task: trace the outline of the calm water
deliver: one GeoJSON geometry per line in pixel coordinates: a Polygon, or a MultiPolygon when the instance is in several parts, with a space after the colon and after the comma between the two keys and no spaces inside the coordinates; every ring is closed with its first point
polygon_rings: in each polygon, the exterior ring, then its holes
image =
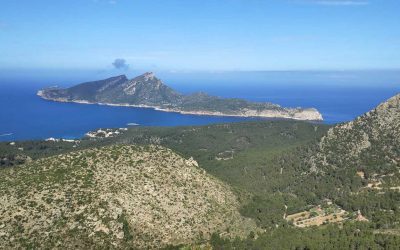
{"type": "MultiPolygon", "coordinates": [[[[389,76],[381,72],[372,74],[363,72],[353,73],[342,73],[338,76],[332,77],[333,73],[273,73],[249,73],[237,75],[224,73],[204,74],[160,74],[167,84],[184,93],[202,90],[211,94],[223,97],[239,97],[254,101],[268,101],[291,107],[316,107],[322,112],[326,123],[336,123],[350,120],[374,107],[388,98],[400,92],[400,78],[398,72],[390,72],[389,76]]],[[[36,91],[43,86],[53,85],[55,81],[50,76],[41,80],[37,77],[32,77],[30,81],[2,77],[0,81],[0,141],[31,139],[42,139],[50,137],[63,138],[75,138],[83,136],[86,132],[97,128],[112,127],[127,127],[127,123],[135,123],[145,126],[161,126],[200,125],[225,122],[235,122],[256,119],[250,118],[219,117],[186,115],[156,111],[149,109],[87,105],[68,103],[58,103],[43,100],[36,96],[36,91]]],[[[76,79],[53,77],[59,85],[66,86],[88,80],[83,76],[76,79]]]]}

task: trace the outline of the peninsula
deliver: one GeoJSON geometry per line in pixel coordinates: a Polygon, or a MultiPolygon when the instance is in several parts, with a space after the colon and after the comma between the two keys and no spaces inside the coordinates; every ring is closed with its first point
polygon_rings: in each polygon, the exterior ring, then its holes
{"type": "Polygon", "coordinates": [[[69,88],[63,88],[53,87],[40,90],[37,95],[47,100],[62,102],[71,102],[87,104],[98,104],[103,105],[151,108],[162,111],[171,112],[176,112],[184,114],[221,116],[254,117],[279,118],[300,120],[319,121],[323,120],[322,116],[316,108],[287,108],[273,103],[251,102],[242,99],[234,98],[221,98],[201,92],[188,95],[184,95],[177,92],[165,84],[151,72],[129,79],[124,75],[117,76],[102,80],[83,83],[77,85],[69,88]]]}

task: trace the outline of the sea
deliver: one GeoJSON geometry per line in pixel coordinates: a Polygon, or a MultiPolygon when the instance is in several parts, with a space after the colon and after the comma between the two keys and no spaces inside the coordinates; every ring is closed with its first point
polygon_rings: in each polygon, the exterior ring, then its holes
{"type": "MultiPolygon", "coordinates": [[[[124,73],[131,77],[139,74],[139,72],[89,71],[16,71],[2,71],[0,73],[0,141],[34,140],[50,138],[78,139],[88,132],[100,128],[119,128],[133,126],[175,126],[200,125],[257,120],[267,120],[260,118],[223,117],[211,116],[185,115],[176,113],[164,112],[146,108],[116,107],[69,103],[61,103],[43,100],[35,94],[41,88],[57,85],[63,88],[87,81],[101,79],[111,76],[124,73]]],[[[324,118],[324,123],[333,124],[349,121],[372,109],[380,103],[400,92],[400,70],[362,70],[358,71],[279,71],[233,72],[156,72],[156,75],[168,85],[180,92],[186,94],[200,91],[226,98],[241,98],[251,101],[276,103],[286,107],[315,107],[321,112],[324,118]]]]}

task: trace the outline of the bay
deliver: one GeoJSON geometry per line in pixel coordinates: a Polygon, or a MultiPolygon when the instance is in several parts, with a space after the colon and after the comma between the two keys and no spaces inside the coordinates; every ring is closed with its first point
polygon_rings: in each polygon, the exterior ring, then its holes
{"type": "MultiPolygon", "coordinates": [[[[271,102],[290,107],[315,107],[323,114],[324,122],[330,124],[348,121],[368,111],[400,91],[399,85],[400,79],[398,72],[262,72],[230,73],[180,73],[160,73],[160,77],[168,85],[183,93],[191,93],[197,91],[202,91],[222,97],[233,97],[242,98],[252,101],[271,102]]],[[[197,125],[254,120],[263,120],[258,118],[224,117],[188,115],[158,111],[144,108],[116,107],[67,103],[60,103],[44,100],[36,96],[37,89],[55,84],[52,78],[35,76],[22,79],[17,77],[9,78],[0,76],[0,141],[6,141],[36,139],[43,139],[51,137],[69,139],[82,137],[86,132],[99,128],[105,128],[126,127],[130,124],[137,124],[141,126],[172,126],[197,125]]],[[[58,76],[56,80],[62,86],[70,86],[88,80],[83,76],[73,79],[66,77],[58,76]]],[[[98,75],[95,79],[100,79],[104,76],[98,75]]]]}

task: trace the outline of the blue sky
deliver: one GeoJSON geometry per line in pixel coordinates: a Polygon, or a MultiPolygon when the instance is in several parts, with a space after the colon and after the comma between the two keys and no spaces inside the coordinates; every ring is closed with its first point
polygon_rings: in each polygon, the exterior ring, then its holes
{"type": "Polygon", "coordinates": [[[297,70],[320,69],[333,70],[360,69],[400,69],[400,0],[394,0],[56,0],[0,0],[0,69],[92,69],[105,70],[113,68],[114,59],[124,59],[131,69],[162,70],[216,70],[297,70]]]}

